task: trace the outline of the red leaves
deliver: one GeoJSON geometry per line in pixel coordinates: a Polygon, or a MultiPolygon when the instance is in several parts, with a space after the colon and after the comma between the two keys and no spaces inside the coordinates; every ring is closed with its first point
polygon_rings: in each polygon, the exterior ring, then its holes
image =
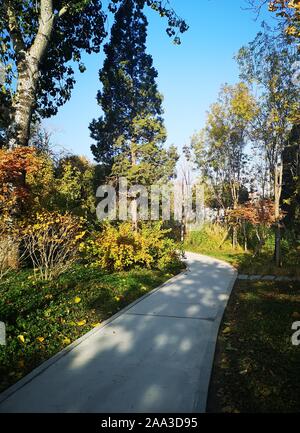
{"type": "Polygon", "coordinates": [[[35,149],[30,147],[18,147],[12,150],[0,149],[0,210],[3,212],[9,212],[16,202],[24,202],[28,197],[29,192],[24,181],[24,177],[25,173],[34,173],[39,170],[40,162],[38,157],[37,157],[35,149]]]}
{"type": "Polygon", "coordinates": [[[273,201],[268,199],[261,199],[254,202],[249,202],[244,205],[240,206],[236,209],[229,211],[229,216],[230,220],[237,220],[246,221],[254,225],[262,225],[270,227],[275,223],[275,205],[273,201]]]}

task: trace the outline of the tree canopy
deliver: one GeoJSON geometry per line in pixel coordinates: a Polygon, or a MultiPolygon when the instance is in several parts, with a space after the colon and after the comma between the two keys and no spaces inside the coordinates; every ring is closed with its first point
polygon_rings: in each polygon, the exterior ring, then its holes
{"type": "Polygon", "coordinates": [[[97,96],[98,102],[104,113],[100,119],[93,121],[90,126],[91,136],[97,142],[91,147],[97,161],[101,163],[112,167],[112,176],[126,176],[129,181],[150,184],[161,177],[170,177],[173,173],[177,157],[176,152],[173,148],[169,152],[162,148],[167,136],[163,121],[162,97],[158,90],[156,82],[157,72],[154,67],[151,55],[146,53],[147,19],[143,12],[143,2],[135,2],[131,0],[124,0],[116,13],[116,19],[111,31],[111,39],[104,49],[106,56],[103,68],[100,72],[100,77],[103,87],[97,96]]]}

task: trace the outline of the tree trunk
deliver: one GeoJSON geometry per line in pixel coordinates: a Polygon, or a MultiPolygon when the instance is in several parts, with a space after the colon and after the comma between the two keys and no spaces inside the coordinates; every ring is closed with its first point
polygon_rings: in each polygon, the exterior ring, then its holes
{"type": "MultiPolygon", "coordinates": [[[[232,188],[233,210],[237,209],[238,205],[238,201],[239,191],[235,183],[233,183],[232,188]]],[[[232,244],[234,249],[236,249],[238,245],[238,226],[239,225],[235,224],[232,229],[232,244]]]]}
{"type": "MultiPolygon", "coordinates": [[[[132,201],[131,205],[132,215],[132,220],[133,228],[136,232],[138,229],[138,215],[137,202],[136,198],[133,198],[132,201]]],[[[131,145],[131,161],[132,167],[136,166],[137,162],[135,143],[136,142],[132,142],[131,145]]]]}
{"type": "Polygon", "coordinates": [[[18,69],[18,84],[12,107],[12,118],[9,130],[9,147],[13,148],[17,146],[27,146],[30,138],[30,128],[32,116],[36,101],[36,96],[38,76],[39,72],[37,62],[33,59],[28,59],[19,64],[18,69]]]}
{"type": "Polygon", "coordinates": [[[244,242],[244,251],[247,252],[248,252],[248,243],[247,230],[246,223],[247,222],[243,221],[243,226],[244,242]]]}
{"type": "MultiPolygon", "coordinates": [[[[17,146],[27,146],[29,141],[30,127],[33,111],[35,107],[40,65],[47,51],[50,42],[54,24],[55,17],[53,7],[53,0],[41,0],[38,32],[31,46],[27,48],[20,30],[16,11],[12,1],[5,0],[3,7],[8,23],[9,32],[12,40],[16,58],[17,70],[18,75],[17,80],[17,89],[13,99],[10,125],[8,129],[9,137],[9,147],[13,148],[17,146]]],[[[63,8],[57,16],[58,18],[66,12],[66,8],[63,8]]]]}
{"type": "Polygon", "coordinates": [[[275,250],[274,254],[276,266],[280,267],[282,263],[281,252],[281,235],[280,212],[280,202],[282,191],[283,167],[282,161],[275,168],[274,184],[275,206],[275,250]]]}

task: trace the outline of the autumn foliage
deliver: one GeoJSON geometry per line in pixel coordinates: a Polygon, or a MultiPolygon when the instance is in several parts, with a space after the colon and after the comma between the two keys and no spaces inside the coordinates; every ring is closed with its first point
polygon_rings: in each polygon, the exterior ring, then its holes
{"type": "Polygon", "coordinates": [[[57,277],[68,269],[76,262],[79,243],[85,235],[85,231],[83,229],[84,223],[83,219],[67,213],[63,215],[58,212],[43,211],[36,214],[31,222],[27,222],[22,229],[22,236],[25,247],[32,262],[35,271],[41,280],[50,280],[57,277]]]}
{"type": "Polygon", "coordinates": [[[12,213],[16,206],[25,202],[29,197],[29,189],[26,183],[26,174],[35,174],[39,169],[40,161],[34,148],[28,147],[20,147],[10,150],[0,148],[0,213],[3,215],[12,213]]]}
{"type": "Polygon", "coordinates": [[[296,38],[300,38],[300,0],[274,0],[269,2],[269,10],[276,13],[276,15],[282,18],[287,22],[286,33],[291,36],[296,38]]]}
{"type": "MultiPolygon", "coordinates": [[[[258,254],[262,248],[268,235],[268,230],[276,223],[275,202],[269,199],[261,199],[257,200],[251,201],[243,205],[240,205],[235,209],[228,211],[228,221],[230,226],[242,228],[244,239],[245,248],[247,249],[248,237],[247,224],[253,227],[257,238],[259,242],[254,252],[254,255],[258,254]]],[[[283,214],[279,217],[282,218],[283,214]]]]}
{"type": "Polygon", "coordinates": [[[273,201],[265,199],[247,203],[243,205],[238,206],[236,209],[229,211],[229,216],[230,220],[250,222],[249,223],[255,226],[260,226],[271,227],[275,222],[275,205],[273,201]]]}

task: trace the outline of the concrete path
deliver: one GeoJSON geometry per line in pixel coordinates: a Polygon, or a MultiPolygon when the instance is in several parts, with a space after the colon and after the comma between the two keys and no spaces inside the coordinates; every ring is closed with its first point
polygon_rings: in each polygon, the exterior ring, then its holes
{"type": "Polygon", "coordinates": [[[154,291],[123,311],[103,326],[94,330],[45,363],[5,392],[0,395],[0,412],[150,412],[189,413],[205,411],[207,395],[217,335],[222,315],[237,275],[235,270],[227,264],[208,257],[187,253],[188,271],[174,278],[160,288],[154,291]]]}

